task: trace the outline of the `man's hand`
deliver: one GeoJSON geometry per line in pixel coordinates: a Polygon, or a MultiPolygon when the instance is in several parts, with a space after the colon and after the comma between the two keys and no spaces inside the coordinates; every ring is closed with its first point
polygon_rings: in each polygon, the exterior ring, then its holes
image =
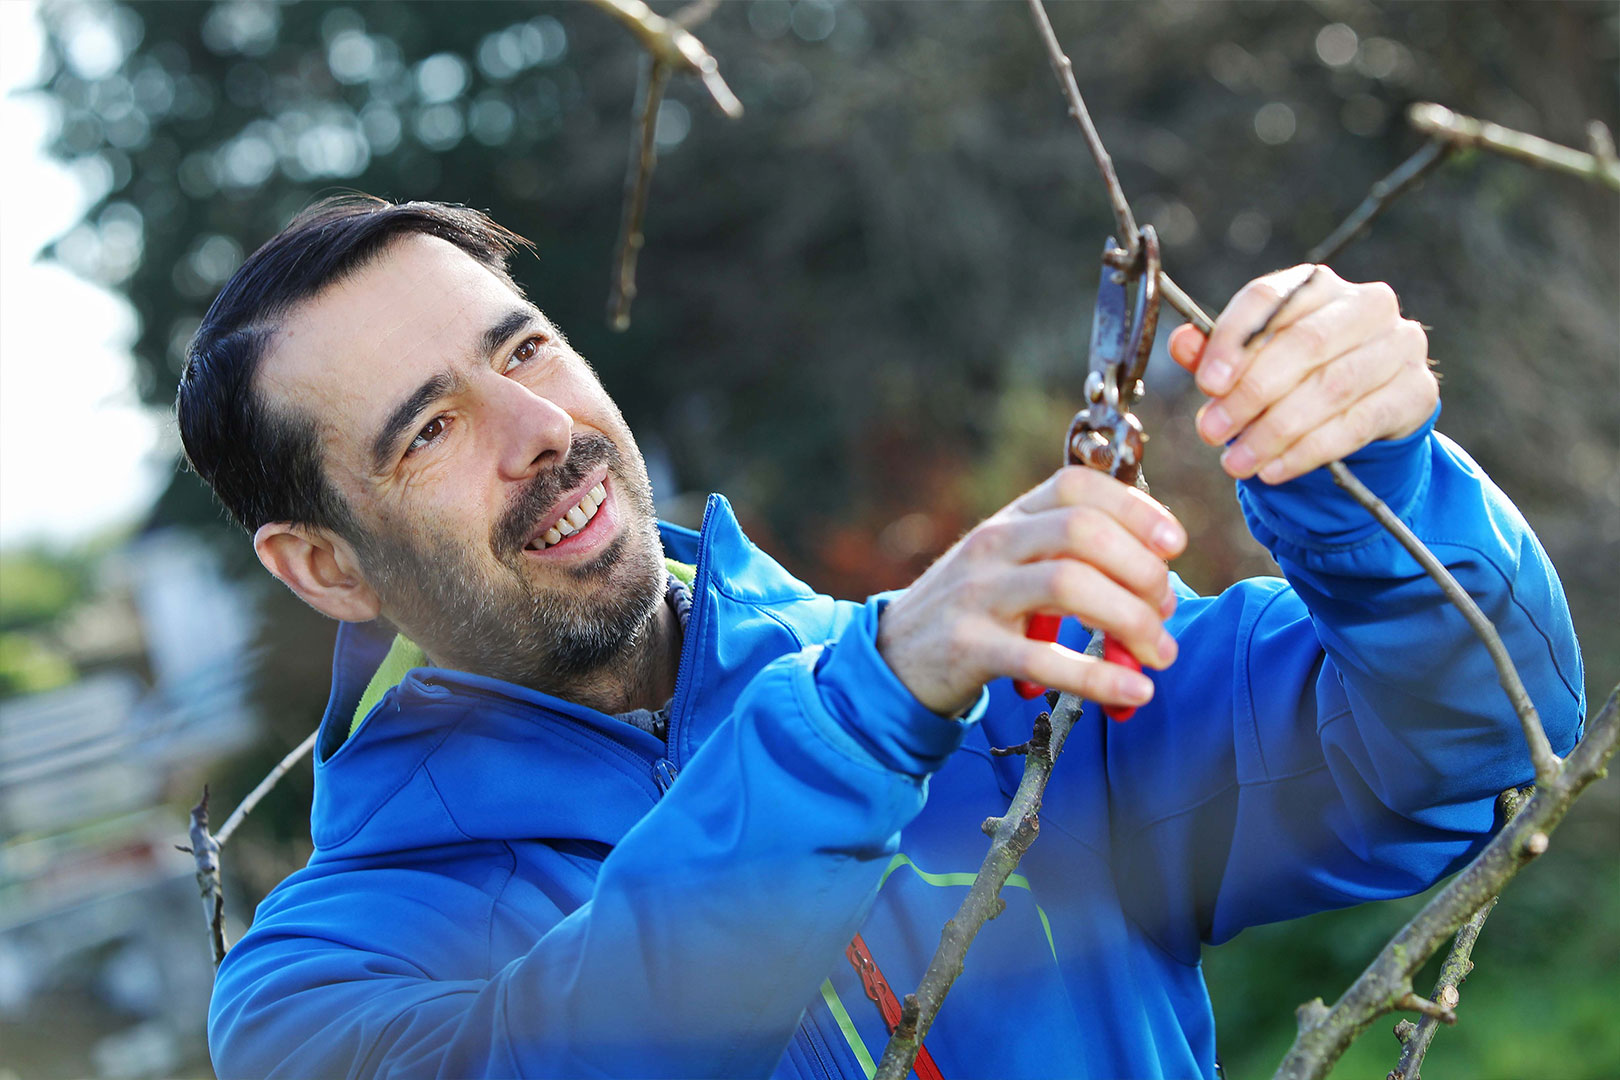
{"type": "Polygon", "coordinates": [[[1162,625],[1176,605],[1164,561],[1185,549],[1186,532],[1167,509],[1145,494],[1095,470],[1070,465],[977,526],[886,608],[881,621],[877,647],[891,668],[922,704],[942,715],[956,715],[969,706],[985,683],[1001,675],[1024,679],[1110,705],[1141,705],[1153,695],[1152,683],[1143,675],[1052,643],[1034,642],[1024,636],[1028,616],[1035,613],[1076,614],[1086,625],[1107,631],[1147,666],[1163,669],[1175,659],[1178,647],[1162,625]]]}
{"type": "Polygon", "coordinates": [[[1419,323],[1402,318],[1394,291],[1385,283],[1351,284],[1325,267],[1315,267],[1315,277],[1291,297],[1265,333],[1244,344],[1289,291],[1314,269],[1303,265],[1257,279],[1240,291],[1221,314],[1208,338],[1191,326],[1180,326],[1169,338],[1170,355],[1195,376],[1199,389],[1210,398],[1197,415],[1198,434],[1211,445],[1229,443],[1220,461],[1228,474],[1239,479],[1255,476],[1272,485],[1298,477],[1379,439],[1398,439],[1416,431],[1434,410],[1439,387],[1427,363],[1427,337],[1419,323]]]}

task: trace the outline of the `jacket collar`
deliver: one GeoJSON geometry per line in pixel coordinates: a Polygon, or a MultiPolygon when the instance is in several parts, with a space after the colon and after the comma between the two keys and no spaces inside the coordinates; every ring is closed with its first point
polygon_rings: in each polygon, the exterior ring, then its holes
{"type": "Polygon", "coordinates": [[[622,721],[574,703],[491,678],[435,667],[414,667],[379,701],[357,732],[346,738],[357,702],[388,651],[392,636],[374,624],[343,624],[338,632],[331,693],[317,742],[312,833],[319,857],[344,857],[484,839],[576,839],[612,844],[660,797],[652,766],[668,753],[683,761],[719,720],[714,711],[692,706],[709,698],[708,684],[769,661],[781,645],[763,620],[742,620],[754,629],[728,633],[725,651],[736,659],[727,664],[698,662],[716,643],[719,587],[732,604],[769,604],[814,594],[745,538],[726,499],[710,496],[701,533],[660,522],[666,555],[698,565],[670,732],[670,746],[622,721]]]}

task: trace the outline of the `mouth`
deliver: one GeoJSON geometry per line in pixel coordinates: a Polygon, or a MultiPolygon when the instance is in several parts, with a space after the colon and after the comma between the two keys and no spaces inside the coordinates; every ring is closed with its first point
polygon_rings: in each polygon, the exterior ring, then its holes
{"type": "Polygon", "coordinates": [[[597,520],[612,518],[612,503],[607,486],[607,471],[603,467],[581,487],[563,498],[570,501],[560,503],[544,517],[523,549],[529,553],[544,553],[554,549],[590,547],[604,529],[604,523],[597,520]]]}

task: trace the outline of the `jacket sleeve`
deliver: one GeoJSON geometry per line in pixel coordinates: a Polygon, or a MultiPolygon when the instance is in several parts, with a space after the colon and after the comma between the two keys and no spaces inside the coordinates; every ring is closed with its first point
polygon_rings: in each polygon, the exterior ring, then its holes
{"type": "MultiPolygon", "coordinates": [[[[407,881],[369,895],[317,895],[294,910],[276,909],[273,896],[260,916],[264,927],[226,956],[210,1016],[211,1049],[220,1076],[758,1077],[770,1074],[792,1038],[802,1010],[865,916],[900,830],[924,804],[927,778],[959,744],[967,724],[941,718],[917,703],[880,658],[874,642],[880,600],[858,611],[838,640],[781,657],[760,671],[666,795],[605,857],[589,901],[543,933],[529,951],[486,979],[452,982],[430,979],[408,955],[431,946],[400,941],[392,910],[411,903],[407,881]],[[379,944],[369,949],[331,940],[320,906],[342,907],[372,905],[366,924],[379,944]]],[[[488,928],[461,927],[474,940],[488,928]]]]}
{"type": "MultiPolygon", "coordinates": [[[[1280,564],[1287,579],[1248,580],[1210,599],[1185,595],[1170,627],[1183,651],[1171,669],[1156,676],[1157,698],[1128,723],[1108,725],[1107,749],[1115,865],[1125,907],[1153,939],[1184,962],[1197,962],[1199,940],[1219,943],[1249,925],[1420,891],[1473,856],[1493,829],[1495,795],[1534,778],[1521,731],[1482,643],[1413,558],[1321,469],[1282,486],[1240,482],[1238,497],[1252,532],[1280,564]]],[[[1516,509],[1458,446],[1432,431],[1432,420],[1407,439],[1374,443],[1345,462],[1438,556],[1499,629],[1559,754],[1573,746],[1584,710],[1581,662],[1562,589],[1545,553],[1516,509]]]]}

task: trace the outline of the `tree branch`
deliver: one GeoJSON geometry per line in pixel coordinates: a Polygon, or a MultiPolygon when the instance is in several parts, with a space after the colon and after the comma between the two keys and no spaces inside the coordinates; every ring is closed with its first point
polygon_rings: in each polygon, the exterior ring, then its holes
{"type": "Polygon", "coordinates": [[[630,163],[627,168],[620,230],[608,308],[609,326],[621,333],[630,326],[630,308],[636,294],[635,277],[638,256],[644,242],[642,227],[656,160],[656,131],[658,114],[671,73],[680,72],[698,76],[718,110],[733,120],[742,116],[743,107],[719,73],[717,62],[690,29],[710,17],[719,0],[695,0],[668,19],[656,14],[643,0],[590,0],[595,6],[616,18],[630,30],[649,57],[641,72],[634,114],[637,118],[632,138],[630,163]]]}
{"type": "Polygon", "coordinates": [[[219,841],[209,833],[208,820],[209,788],[205,784],[200,802],[190,810],[189,832],[190,846],[175,845],[178,850],[193,855],[196,868],[196,878],[208,928],[215,967],[217,968],[228,948],[223,915],[223,897],[220,874],[219,841]]]}
{"type": "Polygon", "coordinates": [[[639,121],[632,139],[631,161],[627,171],[613,284],[608,304],[609,324],[613,330],[622,332],[630,326],[630,307],[636,294],[635,276],[638,255],[644,243],[642,228],[653,173],[657,161],[656,138],[657,117],[670,74],[668,63],[650,57],[642,66],[636,110],[639,121]]]}
{"type": "Polygon", "coordinates": [[[1352,214],[1327,237],[1306,254],[1307,262],[1322,264],[1330,262],[1366,229],[1396,198],[1418,186],[1426,176],[1444,162],[1454,148],[1453,144],[1441,138],[1430,138],[1420,149],[1388,175],[1373,185],[1368,195],[1352,214]]]}
{"type": "Polygon", "coordinates": [[[229,816],[217,834],[210,834],[208,824],[209,787],[205,784],[200,802],[190,811],[189,846],[176,845],[177,849],[193,855],[196,868],[196,877],[203,904],[216,970],[229,947],[224,925],[223,897],[220,854],[222,848],[245,818],[291,767],[307,754],[315,744],[319,731],[318,727],[289,753],[262,779],[229,816]]]}
{"type": "MultiPolygon", "coordinates": [[[[1460,1000],[1459,986],[1473,969],[1471,954],[1483,925],[1499,898],[1493,895],[1464,924],[1455,937],[1452,947],[1443,963],[1432,997],[1442,1007],[1455,1010],[1460,1000]]],[[[1397,1027],[1397,1036],[1402,1044],[1402,1051],[1396,1067],[1387,1075],[1386,1080],[1419,1080],[1421,1063],[1438,1027],[1439,1019],[1426,1016],[1415,1024],[1405,1021],[1397,1027]]],[[[1516,816],[1534,790],[1527,787],[1503,792],[1498,799],[1499,815],[1505,825],[1516,816]]]]}
{"type": "MultiPolygon", "coordinates": [[[[918,1051],[953,982],[964,969],[966,951],[983,925],[1006,908],[999,893],[1040,830],[1038,816],[1044,789],[1070,730],[1081,711],[1082,701],[1072,694],[1062,694],[1052,709],[1045,740],[1041,738],[1043,724],[1038,721],[1036,737],[1024,747],[1026,768],[1006,814],[988,819],[981,826],[993,841],[963,903],[941,933],[941,940],[915,993],[906,996],[901,1021],[892,1034],[875,1073],[875,1080],[903,1080],[911,1070],[918,1051]]],[[[1094,639],[1093,646],[1100,652],[1100,639],[1094,639]]]]}
{"type": "Polygon", "coordinates": [[[1120,233],[1119,241],[1125,246],[1128,264],[1134,264],[1139,248],[1139,230],[1110,158],[1094,126],[1073,73],[1073,66],[1055,35],[1042,0],[1028,0],[1031,12],[1047,52],[1050,63],[1069,106],[1069,111],[1078,123],[1104,182],[1120,233]]]}
{"type": "Polygon", "coordinates": [[[279,781],[284,774],[313,748],[319,733],[318,726],[296,747],[287,753],[283,758],[255,787],[242,801],[226,820],[214,838],[220,847],[226,843],[245,817],[279,781]]]}
{"type": "Polygon", "coordinates": [[[1529,134],[1460,114],[1436,103],[1417,103],[1408,110],[1408,122],[1420,132],[1458,147],[1479,147],[1533,165],[1582,177],[1620,190],[1620,163],[1615,160],[1612,137],[1601,123],[1595,122],[1587,127],[1592,152],[1581,151],[1529,134]]]}
{"type": "Polygon", "coordinates": [[[1587,732],[1548,784],[1539,784],[1518,814],[1497,833],[1474,861],[1457,874],[1383,949],[1334,1006],[1319,1013],[1310,1024],[1304,1023],[1289,1053],[1274,1074],[1274,1080],[1314,1080],[1324,1077],[1356,1036],[1381,1015],[1410,1004],[1411,978],[1441,945],[1502,890],[1522,867],[1547,850],[1549,837],[1575,799],[1591,782],[1605,774],[1605,766],[1620,739],[1620,688],[1614,688],[1600,712],[1587,724],[1587,732]]]}

